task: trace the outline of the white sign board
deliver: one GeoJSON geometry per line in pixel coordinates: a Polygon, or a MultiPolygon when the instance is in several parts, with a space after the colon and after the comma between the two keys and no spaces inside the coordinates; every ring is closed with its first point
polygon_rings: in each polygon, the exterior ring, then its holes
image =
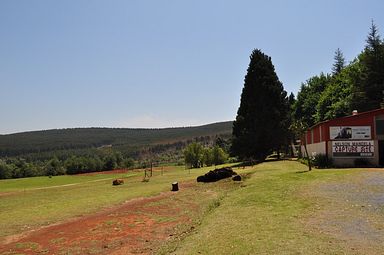
{"type": "Polygon", "coordinates": [[[372,139],[371,136],[371,127],[369,126],[331,126],[330,129],[330,139],[333,140],[355,140],[368,139],[366,140],[372,139]]]}
{"type": "Polygon", "coordinates": [[[371,141],[333,141],[332,144],[332,151],[333,157],[373,157],[374,155],[374,141],[370,140],[371,141]]]}

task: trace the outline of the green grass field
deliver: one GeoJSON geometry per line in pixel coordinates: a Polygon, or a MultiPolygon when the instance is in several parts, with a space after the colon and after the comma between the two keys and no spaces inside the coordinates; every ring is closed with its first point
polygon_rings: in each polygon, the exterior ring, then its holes
{"type": "MultiPolygon", "coordinates": [[[[340,215],[341,221],[349,218],[359,220],[359,211],[350,211],[348,216],[344,215],[346,206],[339,201],[336,194],[336,203],[330,207],[326,197],[316,198],[316,186],[331,183],[337,183],[351,178],[360,179],[359,174],[364,174],[370,170],[359,169],[315,170],[311,172],[306,172],[306,166],[293,161],[280,161],[263,163],[247,171],[253,175],[245,181],[241,188],[229,192],[220,202],[219,206],[209,214],[205,216],[200,226],[194,233],[178,243],[163,247],[161,254],[217,254],[364,254],[382,254],[384,248],[381,242],[371,243],[367,242],[368,246],[350,247],[354,245],[345,241],[343,235],[339,238],[318,230],[319,225],[315,223],[310,224],[312,217],[318,217],[315,212],[330,211],[336,215],[340,215]],[[376,245],[371,253],[366,249],[370,245],[376,245]]],[[[374,215],[379,222],[384,218],[383,210],[378,214],[367,211],[363,215],[374,215]]],[[[340,201],[346,198],[340,196],[340,201]]],[[[337,224],[331,227],[338,228],[337,224]]]]}
{"type": "Polygon", "coordinates": [[[325,178],[324,174],[320,175],[316,172],[300,174],[294,172],[305,171],[306,167],[294,162],[283,161],[262,164],[251,170],[252,177],[247,180],[244,187],[228,194],[226,198],[222,200],[220,206],[203,220],[201,227],[198,232],[190,236],[181,244],[181,248],[177,250],[176,254],[262,254],[269,250],[268,254],[289,254],[302,248],[306,250],[308,255],[312,253],[310,237],[304,233],[296,221],[305,214],[306,209],[310,207],[311,202],[300,198],[300,186],[320,178],[325,178]]]}
{"type": "Polygon", "coordinates": [[[132,172],[127,174],[106,174],[84,175],[73,175],[55,176],[51,178],[47,176],[36,177],[15,179],[0,180],[0,192],[15,192],[28,191],[34,189],[38,189],[52,187],[67,185],[74,185],[83,183],[88,182],[95,182],[104,180],[109,179],[134,176],[139,173],[132,172]]]}
{"type": "MultiPolygon", "coordinates": [[[[192,214],[194,225],[193,231],[189,231],[190,226],[180,226],[179,230],[175,230],[175,236],[155,249],[160,254],[357,254],[384,254],[384,228],[384,205],[380,202],[384,193],[384,171],[367,169],[338,169],[306,171],[307,167],[295,161],[271,161],[251,167],[233,169],[247,178],[238,184],[228,180],[205,184],[200,183],[177,194],[177,199],[171,203],[180,203],[181,208],[188,200],[197,202],[201,210],[192,214]]],[[[170,190],[172,181],[185,182],[193,182],[197,176],[207,172],[211,168],[204,168],[187,170],[182,167],[169,167],[163,174],[156,172],[149,182],[143,182],[143,172],[132,172],[127,175],[62,176],[53,178],[43,177],[2,181],[0,193],[10,193],[0,197],[0,238],[83,215],[95,213],[103,208],[113,206],[133,198],[151,196],[170,190]],[[113,187],[109,178],[124,177],[125,185],[113,187]]],[[[163,215],[156,221],[173,221],[172,216],[163,215]]],[[[172,200],[165,200],[159,203],[167,203],[172,200]]]]}
{"type": "Polygon", "coordinates": [[[0,185],[0,238],[8,235],[20,233],[24,231],[86,214],[92,213],[104,208],[116,205],[132,198],[155,195],[161,192],[170,190],[172,181],[178,181],[180,182],[192,180],[209,170],[209,168],[187,170],[183,167],[175,167],[170,168],[161,175],[161,171],[156,171],[149,182],[143,182],[143,172],[134,172],[126,174],[98,174],[90,176],[56,176],[52,178],[44,177],[38,177],[8,180],[1,180],[0,185]],[[119,186],[112,186],[112,178],[124,178],[126,184],[119,186]],[[10,193],[2,196],[1,193],[10,193]]]}

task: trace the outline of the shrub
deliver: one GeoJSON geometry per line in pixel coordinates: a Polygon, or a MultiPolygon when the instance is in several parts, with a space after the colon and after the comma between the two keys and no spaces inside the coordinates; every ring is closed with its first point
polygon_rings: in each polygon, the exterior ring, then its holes
{"type": "Polygon", "coordinates": [[[370,162],[367,159],[363,158],[358,158],[354,160],[354,163],[355,167],[366,167],[371,166],[370,162]]]}
{"type": "Polygon", "coordinates": [[[308,161],[307,157],[299,157],[298,159],[298,163],[299,162],[305,165],[308,165],[308,161]]]}
{"type": "Polygon", "coordinates": [[[209,171],[209,172],[204,175],[200,176],[197,177],[197,182],[213,182],[226,178],[233,177],[231,176],[236,175],[238,174],[231,169],[232,168],[227,167],[226,168],[222,168],[209,171]]]}
{"type": "Polygon", "coordinates": [[[0,160],[0,179],[5,179],[12,178],[12,170],[13,170],[11,166],[0,160]]]}
{"type": "Polygon", "coordinates": [[[323,154],[318,154],[314,156],[312,160],[314,166],[318,168],[329,168],[333,166],[333,161],[331,157],[330,159],[327,155],[323,154]]]}

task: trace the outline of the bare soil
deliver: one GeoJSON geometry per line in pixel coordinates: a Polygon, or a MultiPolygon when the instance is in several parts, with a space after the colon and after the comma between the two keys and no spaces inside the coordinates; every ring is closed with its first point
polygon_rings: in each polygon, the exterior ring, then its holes
{"type": "MultiPolygon", "coordinates": [[[[114,169],[116,170],[103,171],[93,172],[77,174],[75,175],[80,176],[90,176],[102,174],[108,175],[111,174],[124,174],[132,172],[145,171],[142,169],[114,169]]],[[[169,166],[166,166],[162,167],[153,167],[153,171],[155,172],[159,172],[163,171],[165,172],[173,169],[173,168],[169,166]]]]}
{"type": "Polygon", "coordinates": [[[184,191],[193,188],[196,184],[180,184],[180,192],[166,192],[154,197],[134,199],[116,207],[104,210],[96,214],[81,217],[70,221],[52,225],[18,235],[7,237],[0,245],[0,255],[21,254],[151,254],[166,241],[176,235],[176,226],[183,225],[192,225],[192,220],[199,209],[199,203],[194,199],[195,193],[184,191]]]}

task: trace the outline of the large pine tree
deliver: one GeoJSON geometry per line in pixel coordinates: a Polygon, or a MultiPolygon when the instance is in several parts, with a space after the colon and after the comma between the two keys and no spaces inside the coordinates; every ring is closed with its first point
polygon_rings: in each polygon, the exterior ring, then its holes
{"type": "Polygon", "coordinates": [[[362,68],[361,76],[354,89],[353,94],[353,99],[352,104],[354,109],[361,111],[365,111],[383,107],[384,87],[384,43],[380,37],[377,26],[372,21],[370,32],[366,40],[367,44],[363,52],[360,57],[362,68]]]}
{"type": "Polygon", "coordinates": [[[332,71],[333,75],[336,75],[340,73],[345,66],[345,59],[341,50],[338,48],[335,52],[334,61],[335,61],[333,65],[332,71]]]}
{"type": "Polygon", "coordinates": [[[287,94],[277,76],[270,57],[266,55],[256,48],[250,56],[250,62],[244,82],[244,87],[242,91],[240,106],[238,110],[236,119],[233,125],[233,134],[232,153],[242,159],[264,160],[269,153],[274,149],[278,149],[285,141],[288,131],[288,105],[287,94]]]}

